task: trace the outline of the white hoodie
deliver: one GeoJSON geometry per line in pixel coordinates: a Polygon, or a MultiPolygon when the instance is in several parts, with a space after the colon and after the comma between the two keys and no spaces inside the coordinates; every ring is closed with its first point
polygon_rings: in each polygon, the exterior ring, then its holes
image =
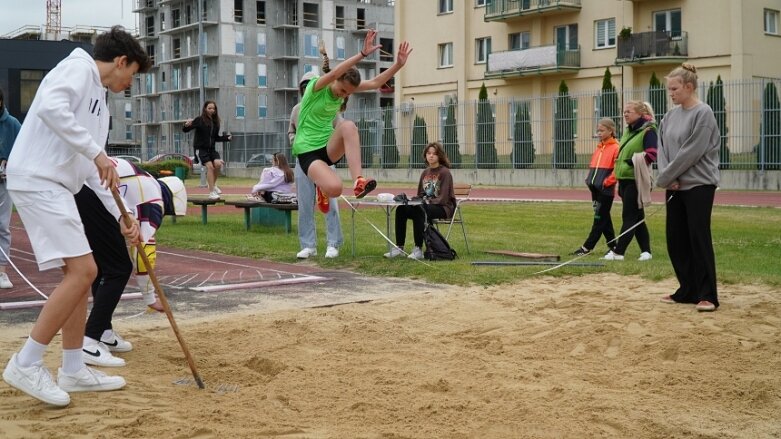
{"type": "MultiPolygon", "coordinates": [[[[65,188],[73,194],[77,193],[88,180],[100,180],[93,159],[102,151],[108,135],[109,125],[109,114],[106,102],[106,88],[102,85],[96,63],[89,54],[78,47],[45,76],[39,88],[14,144],[6,169],[8,190],[35,191],[53,190],[65,188]]],[[[113,209],[118,215],[119,209],[113,209]]]]}

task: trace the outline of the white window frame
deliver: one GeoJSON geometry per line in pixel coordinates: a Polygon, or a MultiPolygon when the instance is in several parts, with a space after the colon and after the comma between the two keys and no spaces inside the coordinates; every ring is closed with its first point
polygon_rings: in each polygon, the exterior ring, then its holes
{"type": "Polygon", "coordinates": [[[345,37],[341,36],[337,36],[335,40],[335,59],[344,60],[346,56],[346,41],[345,37]]]}
{"type": "Polygon", "coordinates": [[[673,9],[653,12],[653,29],[657,31],[657,19],[660,14],[664,14],[665,23],[664,24],[664,31],[669,32],[673,39],[680,39],[682,34],[682,10],[679,8],[673,9]],[[676,29],[678,30],[672,28],[672,15],[675,11],[680,15],[680,19],[681,29],[676,29]],[[676,32],[679,35],[675,35],[676,32]]]}
{"type": "Polygon", "coordinates": [[[128,102],[124,102],[124,115],[125,119],[132,119],[132,103],[128,102]]]}
{"type": "Polygon", "coordinates": [[[438,14],[446,14],[453,13],[454,9],[454,1],[452,0],[439,0],[438,3],[438,14]]]}
{"type": "Polygon", "coordinates": [[[764,33],[771,35],[779,35],[779,11],[770,9],[764,9],[764,33]]]}
{"type": "Polygon", "coordinates": [[[476,8],[483,7],[485,7],[487,3],[487,0],[476,0],[475,5],[476,8]]]}
{"type": "Polygon", "coordinates": [[[257,55],[260,56],[266,56],[267,52],[266,32],[258,32],[257,35],[257,55]]]}
{"type": "Polygon", "coordinates": [[[245,67],[243,63],[235,63],[235,85],[238,87],[242,87],[246,85],[245,67]]]}
{"type": "Polygon", "coordinates": [[[531,36],[530,32],[526,31],[524,32],[519,32],[508,34],[508,50],[525,50],[530,48],[531,36]],[[517,38],[518,42],[518,46],[516,48],[513,44],[513,38],[517,38]]]}
{"type": "Polygon", "coordinates": [[[475,39],[475,64],[485,64],[491,51],[491,37],[484,37],[475,39]]]}
{"type": "Polygon", "coordinates": [[[454,54],[452,41],[447,43],[443,43],[438,45],[438,68],[450,68],[454,66],[453,54],[454,54]]]}
{"type": "Polygon", "coordinates": [[[246,100],[244,94],[237,94],[236,97],[235,118],[240,119],[244,119],[246,115],[246,100]]]}
{"type": "Polygon", "coordinates": [[[238,55],[244,55],[245,48],[244,37],[244,32],[240,30],[236,30],[235,33],[235,54],[238,55]]]}
{"type": "Polygon", "coordinates": [[[125,140],[132,140],[134,139],[133,130],[133,126],[129,124],[127,126],[126,124],[125,135],[125,140]]]}
{"type": "Polygon", "coordinates": [[[594,45],[595,49],[601,49],[612,48],[616,46],[616,32],[615,18],[607,18],[609,19],[596,20],[594,26],[595,36],[594,45]]]}
{"type": "Polygon", "coordinates": [[[258,88],[267,88],[268,84],[267,64],[263,63],[257,63],[258,75],[258,88]]]}
{"type": "Polygon", "coordinates": [[[264,94],[258,94],[258,118],[261,119],[268,117],[268,96],[264,94]]]}
{"type": "Polygon", "coordinates": [[[304,37],[304,57],[319,57],[319,50],[318,46],[319,42],[318,34],[306,34],[304,37]]]}

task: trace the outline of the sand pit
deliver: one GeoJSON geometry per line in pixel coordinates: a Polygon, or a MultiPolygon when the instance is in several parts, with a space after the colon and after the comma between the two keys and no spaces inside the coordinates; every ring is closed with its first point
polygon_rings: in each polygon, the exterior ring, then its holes
{"type": "MultiPolygon", "coordinates": [[[[189,371],[165,318],[121,321],[115,326],[137,348],[124,356],[129,366],[105,372],[122,374],[130,384],[124,391],[72,395],[71,407],[53,410],[0,382],[0,438],[594,438],[771,438],[781,435],[781,292],[760,286],[721,286],[722,309],[712,314],[698,314],[691,305],[666,305],[657,301],[675,285],[672,280],[655,283],[641,278],[604,274],[572,278],[538,278],[507,287],[420,289],[366,303],[314,309],[264,309],[259,306],[224,315],[177,315],[177,319],[208,388],[173,384],[175,380],[189,377],[189,371]]],[[[0,335],[0,358],[3,365],[29,332],[29,323],[5,328],[0,335]]],[[[60,359],[58,338],[45,362],[55,371],[60,359]]]]}

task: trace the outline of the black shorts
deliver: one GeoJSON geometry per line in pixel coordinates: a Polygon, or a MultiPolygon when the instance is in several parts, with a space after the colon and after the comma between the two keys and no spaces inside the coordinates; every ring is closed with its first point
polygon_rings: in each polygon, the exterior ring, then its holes
{"type": "Polygon", "coordinates": [[[325,162],[328,166],[332,166],[340,161],[332,162],[328,156],[327,152],[327,148],[325,145],[324,147],[298,155],[299,164],[303,170],[304,174],[308,176],[308,170],[312,163],[318,160],[325,162]]]}
{"type": "Polygon", "coordinates": [[[205,165],[206,163],[215,161],[220,159],[220,154],[214,149],[209,150],[198,150],[198,156],[201,163],[205,165]]]}

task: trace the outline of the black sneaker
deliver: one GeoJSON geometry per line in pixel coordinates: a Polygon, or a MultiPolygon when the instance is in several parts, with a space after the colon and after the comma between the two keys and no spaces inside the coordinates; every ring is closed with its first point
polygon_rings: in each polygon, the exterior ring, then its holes
{"type": "Polygon", "coordinates": [[[570,255],[577,256],[581,256],[589,254],[591,251],[581,246],[570,254],[570,255]]]}

